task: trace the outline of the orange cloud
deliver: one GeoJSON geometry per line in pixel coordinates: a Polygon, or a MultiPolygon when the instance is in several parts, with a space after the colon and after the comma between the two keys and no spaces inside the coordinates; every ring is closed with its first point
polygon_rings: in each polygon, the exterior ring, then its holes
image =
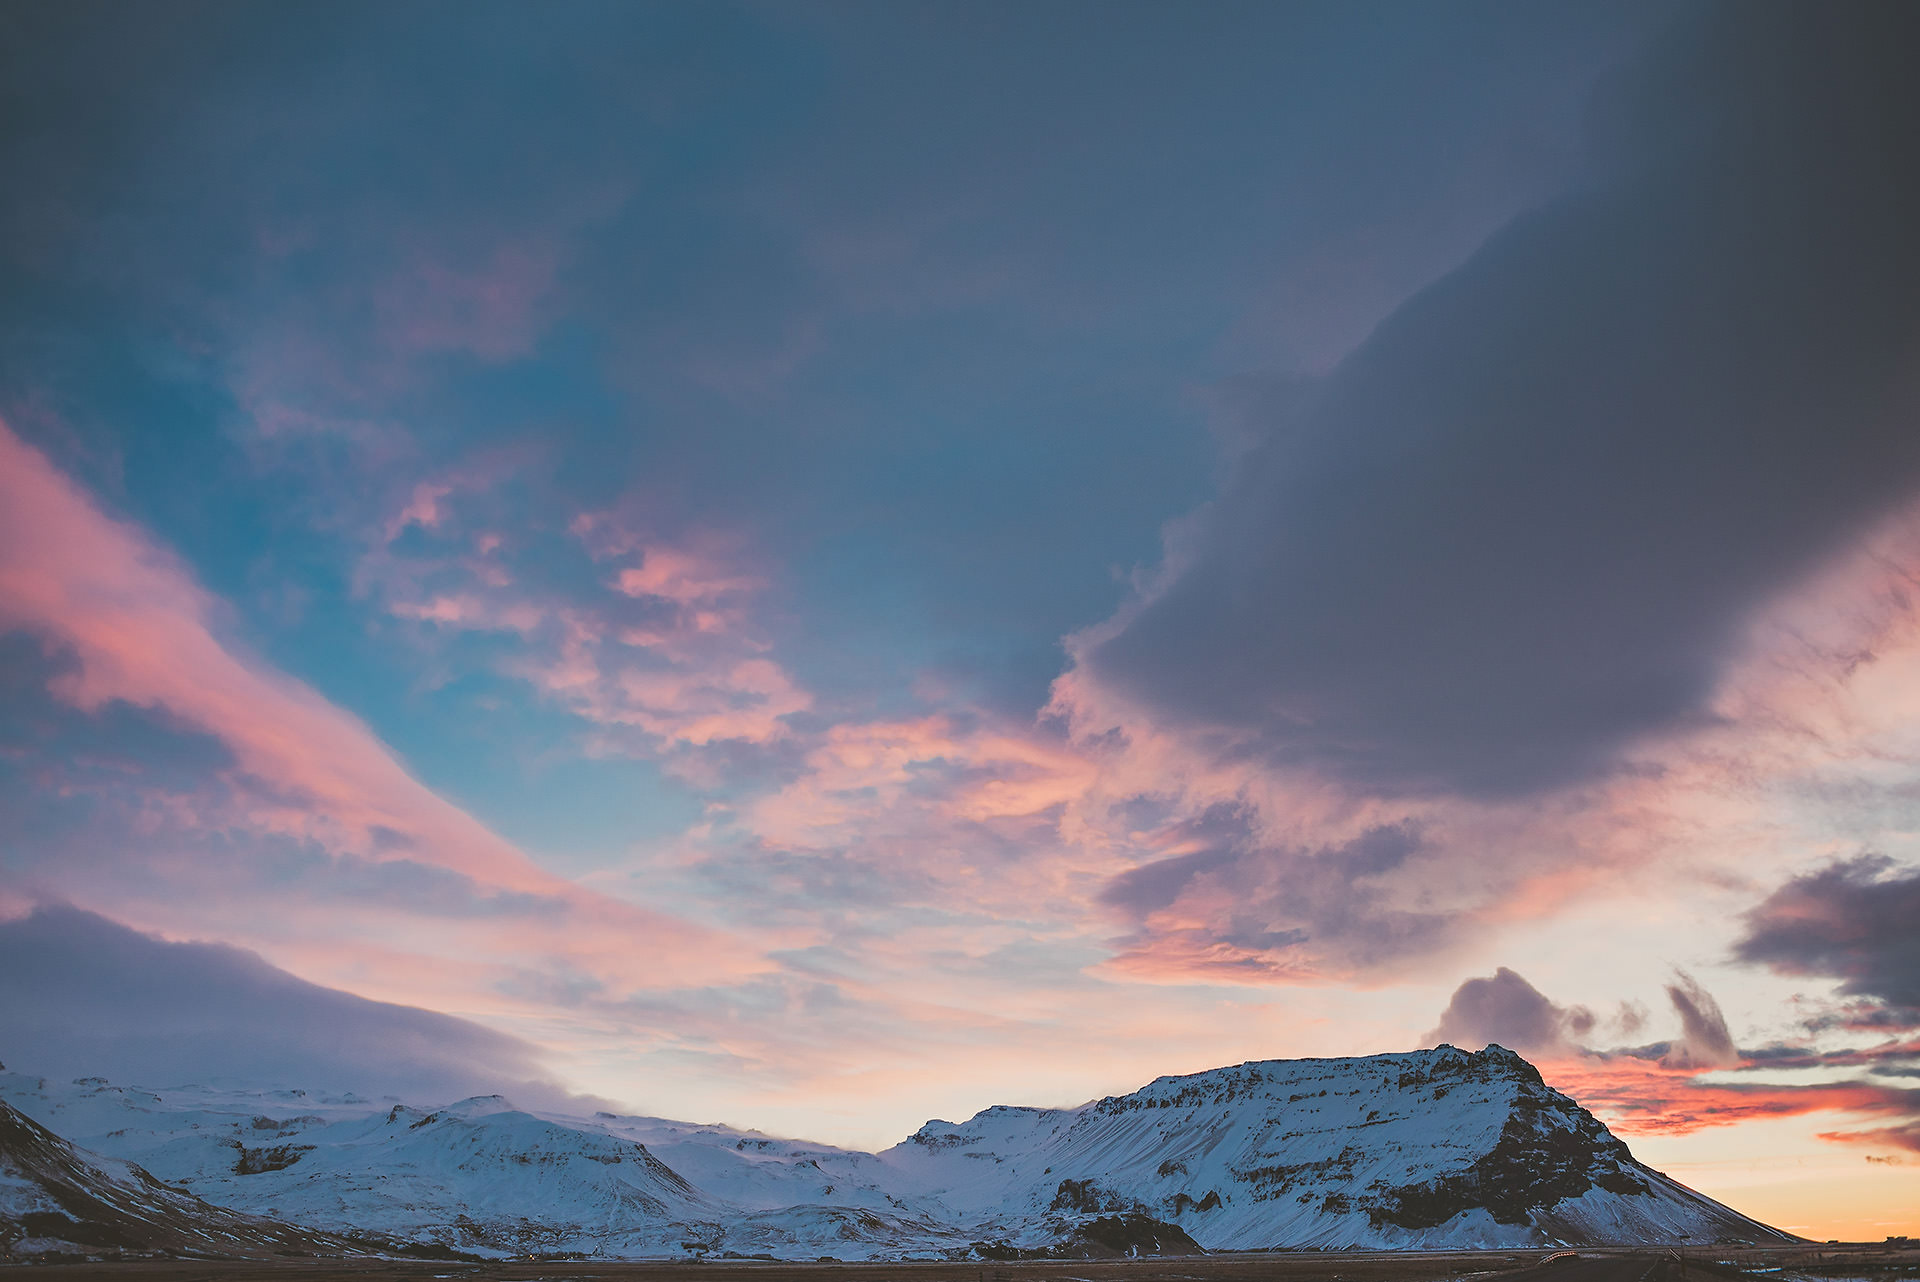
{"type": "Polygon", "coordinates": [[[1830,1142],[1874,1145],[1884,1147],[1897,1147],[1920,1153],[1920,1121],[1901,1126],[1844,1132],[1821,1132],[1820,1138],[1830,1142]]]}
{"type": "Polygon", "coordinates": [[[1539,1065],[1547,1081],[1602,1116],[1612,1128],[1624,1134],[1682,1134],[1759,1119],[1832,1111],[1878,1114],[1911,1112],[1916,1106],[1915,1092],[1858,1081],[1789,1085],[1701,1080],[1698,1071],[1666,1068],[1655,1062],[1622,1057],[1558,1061],[1539,1065]]]}

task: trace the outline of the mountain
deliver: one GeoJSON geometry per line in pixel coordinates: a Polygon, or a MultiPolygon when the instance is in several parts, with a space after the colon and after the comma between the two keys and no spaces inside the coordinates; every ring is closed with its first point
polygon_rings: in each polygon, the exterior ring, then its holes
{"type": "Polygon", "coordinates": [[[351,1096],[186,1087],[144,1092],[89,1078],[65,1085],[0,1073],[0,1096],[89,1147],[140,1166],[208,1201],[320,1231],[366,1233],[484,1254],[726,1255],[853,1259],[1038,1253],[1090,1255],[1279,1247],[1454,1247],[1792,1240],[1646,1168],[1584,1108],[1546,1085],[1527,1061],[1497,1046],[1472,1054],[1447,1046],[1410,1054],[1252,1063],[1157,1081],[1135,1092],[1068,1109],[993,1107],[960,1124],[934,1120],[885,1153],[868,1154],[728,1128],[601,1113],[583,1116],[525,1112],[494,1095],[429,1111],[351,1096]]]}
{"type": "Polygon", "coordinates": [[[885,1190],[837,1173],[842,1166],[884,1169],[875,1157],[725,1128],[606,1114],[578,1117],[523,1112],[498,1096],[476,1097],[435,1110],[296,1090],[229,1090],[192,1086],[150,1092],[86,1077],[65,1085],[16,1074],[0,1074],[0,1095],[93,1149],[127,1159],[209,1201],[304,1225],[495,1255],[582,1254],[633,1257],[721,1254],[873,1258],[968,1247],[956,1231],[892,1200],[885,1190]]]}
{"type": "Polygon", "coordinates": [[[1032,1226],[1094,1213],[1128,1213],[1170,1220],[1210,1249],[1483,1246],[1737,1240],[1794,1241],[1645,1167],[1590,1113],[1545,1083],[1525,1059],[1496,1045],[1474,1054],[1443,1046],[1435,1050],[1360,1058],[1257,1062],[1156,1081],[1139,1091],[1068,1110],[994,1107],[959,1125],[933,1121],[882,1157],[902,1173],[901,1187],[950,1210],[962,1222],[1015,1239],[1032,1235],[1032,1226]]]}
{"type": "Polygon", "coordinates": [[[70,1257],[215,1256],[267,1257],[358,1252],[361,1246],[335,1235],[287,1225],[217,1207],[162,1183],[136,1165],[84,1152],[0,1101],[0,1262],[70,1257]]]}

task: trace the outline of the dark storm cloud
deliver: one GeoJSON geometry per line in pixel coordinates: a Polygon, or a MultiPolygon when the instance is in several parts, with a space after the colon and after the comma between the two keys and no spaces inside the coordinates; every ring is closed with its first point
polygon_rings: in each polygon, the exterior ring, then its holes
{"type": "Polygon", "coordinates": [[[1854,1013],[1848,1024],[1859,1027],[1910,1028],[1920,1025],[1920,869],[1905,868],[1884,857],[1870,855],[1839,862],[1788,881],[1745,916],[1746,933],[1734,948],[1741,961],[1765,965],[1782,974],[1833,977],[1843,994],[1885,1004],[1877,1009],[1854,1013]]]}
{"type": "Polygon", "coordinates": [[[1228,483],[1177,578],[1113,636],[1080,656],[1092,671],[1176,723],[1238,732],[1266,759],[1312,765],[1372,791],[1519,795],[1603,772],[1635,737],[1697,722],[1738,629],[1751,610],[1920,486],[1914,374],[1920,303],[1920,85],[1909,56],[1920,43],[1920,8],[1865,4],[1841,6],[1735,5],[1693,24],[1596,102],[1594,136],[1605,179],[1509,225],[1457,271],[1406,304],[1319,386],[1296,398],[1228,483]]]}
{"type": "Polygon", "coordinates": [[[1596,1020],[1584,1007],[1563,1008],[1550,1000],[1516,972],[1501,966],[1493,976],[1468,979],[1455,991],[1436,1028],[1425,1036],[1424,1045],[1448,1043],[1474,1050],[1492,1042],[1523,1053],[1554,1053],[1576,1049],[1572,1040],[1590,1034],[1596,1020]]]}
{"type": "Polygon", "coordinates": [[[60,1077],[89,1075],[153,1086],[212,1081],[388,1095],[429,1103],[505,1089],[524,1105],[560,1095],[553,1087],[530,1084],[542,1074],[534,1046],[470,1022],[420,1008],[377,1002],[300,980],[250,952],[224,945],[162,941],[76,907],[52,906],[0,925],[0,1057],[14,1070],[60,1077]]]}

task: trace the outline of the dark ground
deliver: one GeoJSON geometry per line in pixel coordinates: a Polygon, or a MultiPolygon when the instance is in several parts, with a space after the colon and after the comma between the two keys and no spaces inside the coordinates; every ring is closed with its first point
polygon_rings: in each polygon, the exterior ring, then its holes
{"type": "Polygon", "coordinates": [[[846,1263],[506,1261],[477,1264],[425,1261],[291,1259],[283,1261],[166,1261],[0,1266],[0,1277],[49,1282],[355,1282],[783,1282],[1121,1282],[1490,1282],[1765,1282],[1782,1274],[1895,1281],[1920,1278],[1920,1247],[1894,1248],[1879,1244],[1815,1245],[1764,1248],[1582,1249],[1576,1254],[1536,1250],[1475,1252],[1276,1252],[1118,1260],[1043,1260],[1002,1263],[980,1262],[846,1263]]]}

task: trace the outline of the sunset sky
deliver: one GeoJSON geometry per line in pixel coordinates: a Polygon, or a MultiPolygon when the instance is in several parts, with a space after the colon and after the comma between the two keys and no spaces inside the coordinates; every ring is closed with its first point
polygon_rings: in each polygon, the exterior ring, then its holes
{"type": "Polygon", "coordinates": [[[499,1088],[530,1104],[581,1093],[650,1113],[874,1147],[995,1103],[1064,1104],[1231,1062],[1498,1042],[1523,1052],[1659,1168],[1755,1217],[1824,1240],[1920,1231],[1920,84],[1920,7],[1358,3],[90,3],[14,0],[0,10],[0,1051],[8,1070],[162,1084],[219,1077],[444,1101],[499,1088]]]}

